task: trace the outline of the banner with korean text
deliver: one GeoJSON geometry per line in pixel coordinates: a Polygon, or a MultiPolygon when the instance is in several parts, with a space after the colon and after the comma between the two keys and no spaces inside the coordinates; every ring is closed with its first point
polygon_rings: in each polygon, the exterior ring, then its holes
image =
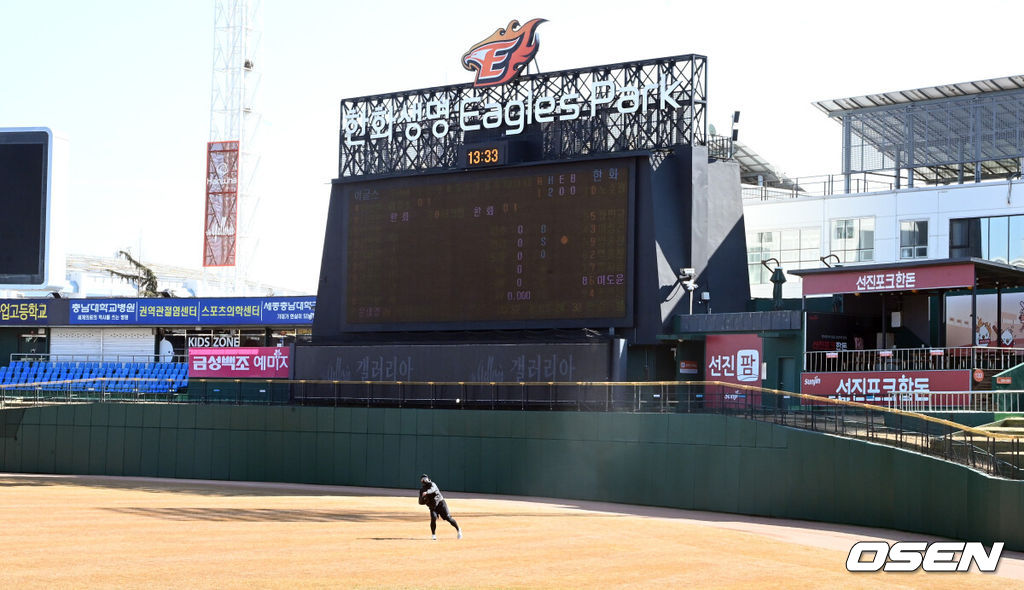
{"type": "Polygon", "coordinates": [[[290,347],[241,347],[239,348],[189,348],[189,378],[232,378],[287,379],[291,377],[292,357],[290,347]]]}
{"type": "MultiPolygon", "coordinates": [[[[872,404],[898,404],[902,402],[924,402],[928,400],[927,394],[934,392],[965,392],[971,390],[971,370],[915,371],[829,372],[802,373],[800,393],[818,395],[834,399],[872,404]]],[[[943,397],[949,404],[958,405],[966,404],[969,397],[965,394],[952,394],[959,397],[943,397]]]]}
{"type": "Polygon", "coordinates": [[[48,325],[54,317],[52,308],[55,307],[53,300],[0,300],[0,325],[48,325]]]}
{"type": "Polygon", "coordinates": [[[155,325],[160,326],[183,325],[195,326],[242,325],[311,325],[315,311],[316,299],[313,295],[293,297],[204,298],[191,299],[179,298],[115,299],[95,299],[75,300],[70,303],[69,323],[73,325],[155,325]]]}
{"type": "MultiPolygon", "coordinates": [[[[721,335],[707,335],[705,342],[705,359],[704,376],[705,380],[747,385],[760,387],[762,378],[762,340],[757,334],[723,334],[721,335]]],[[[760,406],[760,393],[738,388],[726,391],[723,398],[714,397],[705,400],[705,404],[717,406],[720,400],[727,407],[745,407],[749,405],[760,406]]]]}
{"type": "Polygon", "coordinates": [[[809,273],[803,276],[802,289],[804,296],[844,293],[898,292],[903,291],[968,287],[974,285],[974,277],[975,271],[973,263],[962,263],[919,266],[909,266],[809,273]]]}
{"type": "Polygon", "coordinates": [[[239,141],[234,141],[208,142],[207,165],[206,177],[207,181],[204,234],[204,251],[203,266],[235,266],[236,255],[238,181],[239,177],[239,141]]]}

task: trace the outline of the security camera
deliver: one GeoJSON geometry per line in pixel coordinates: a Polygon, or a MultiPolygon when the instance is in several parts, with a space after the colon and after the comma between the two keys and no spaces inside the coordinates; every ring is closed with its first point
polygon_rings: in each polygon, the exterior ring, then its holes
{"type": "Polygon", "coordinates": [[[680,271],[682,278],[687,279],[693,279],[696,275],[694,268],[681,268],[680,271]]]}

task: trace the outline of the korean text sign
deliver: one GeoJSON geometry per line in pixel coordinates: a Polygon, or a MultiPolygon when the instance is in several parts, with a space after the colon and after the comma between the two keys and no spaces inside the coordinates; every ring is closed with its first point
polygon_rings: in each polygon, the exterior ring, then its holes
{"type": "Polygon", "coordinates": [[[242,347],[238,348],[189,348],[189,375],[193,378],[289,378],[292,365],[291,349],[286,347],[242,347]]]}
{"type": "Polygon", "coordinates": [[[312,321],[316,305],[316,298],[312,296],[295,297],[166,299],[91,299],[71,302],[69,313],[69,324],[76,325],[259,325],[276,324],[309,325],[312,321]]]}
{"type": "Polygon", "coordinates": [[[761,381],[761,369],[762,347],[761,338],[755,334],[731,334],[727,335],[708,335],[705,342],[705,380],[758,386],[761,381]]]}

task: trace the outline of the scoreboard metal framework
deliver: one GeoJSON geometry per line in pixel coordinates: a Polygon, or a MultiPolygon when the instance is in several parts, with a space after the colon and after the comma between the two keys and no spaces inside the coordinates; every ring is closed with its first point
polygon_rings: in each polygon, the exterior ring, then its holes
{"type": "Polygon", "coordinates": [[[466,154],[465,146],[477,138],[528,137],[538,151],[529,155],[531,161],[560,161],[603,154],[665,149],[685,145],[707,145],[707,71],[706,57],[693,54],[523,76],[501,86],[478,88],[469,83],[341,100],[339,178],[357,178],[467,168],[460,157],[466,154]],[[510,120],[526,116],[528,124],[515,129],[510,120]],[[501,122],[486,125],[489,114],[495,114],[501,122]]]}

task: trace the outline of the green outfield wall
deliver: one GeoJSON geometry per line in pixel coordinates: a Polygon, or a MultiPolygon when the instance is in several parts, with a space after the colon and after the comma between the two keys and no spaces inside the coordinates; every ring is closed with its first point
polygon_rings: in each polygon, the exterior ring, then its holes
{"type": "Polygon", "coordinates": [[[1008,549],[1024,550],[1024,482],[1001,480],[936,459],[873,444],[730,417],[694,414],[646,414],[234,406],[95,404],[0,410],[0,470],[10,472],[113,475],[290,482],[405,488],[414,496],[420,473],[429,473],[445,490],[591,500],[813,520],[889,528],[981,542],[1005,541],[1008,549]]]}

